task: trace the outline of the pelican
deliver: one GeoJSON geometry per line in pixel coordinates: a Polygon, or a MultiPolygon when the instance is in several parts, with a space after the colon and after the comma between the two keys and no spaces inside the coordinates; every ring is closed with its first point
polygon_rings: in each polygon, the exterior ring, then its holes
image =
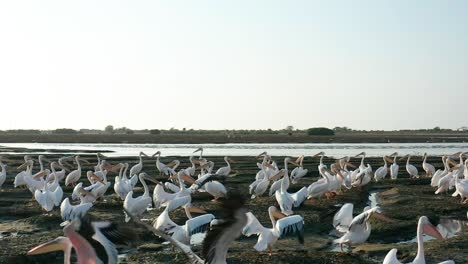
{"type": "Polygon", "coordinates": [[[417,168],[413,165],[409,163],[410,161],[411,155],[408,154],[399,159],[402,160],[407,157],[406,167],[406,171],[407,171],[411,178],[419,178],[418,172],[417,168]]]}
{"type": "Polygon", "coordinates": [[[468,179],[468,158],[466,161],[465,159],[464,172],[464,178],[467,179],[468,179]]]}
{"type": "Polygon", "coordinates": [[[104,195],[111,184],[111,182],[105,182],[101,180],[98,176],[91,171],[87,171],[87,177],[92,178],[95,183],[91,185],[84,188],[84,190],[91,192],[96,198],[97,199],[104,196],[104,195]]]}
{"type": "Polygon", "coordinates": [[[70,172],[66,177],[65,181],[65,185],[67,186],[71,184],[74,186],[76,185],[81,176],[81,166],[80,161],[87,162],[86,160],[82,159],[77,155],[76,157],[75,155],[75,161],[77,165],[77,169],[73,171],[70,172]]]}
{"type": "Polygon", "coordinates": [[[308,194],[306,186],[304,187],[297,192],[293,194],[287,193],[287,189],[289,186],[289,180],[288,169],[287,164],[289,163],[295,165],[299,165],[294,162],[290,161],[289,157],[284,158],[284,173],[283,180],[281,184],[281,188],[275,192],[275,197],[280,207],[282,214],[289,215],[293,214],[292,207],[297,207],[301,205],[303,201],[307,198],[308,194]]]}
{"type": "Polygon", "coordinates": [[[371,181],[372,177],[372,168],[370,164],[367,164],[367,166],[365,170],[359,173],[351,184],[354,187],[361,187],[366,185],[371,181]]]}
{"type": "Polygon", "coordinates": [[[383,156],[384,165],[376,170],[374,174],[374,177],[376,181],[379,181],[385,178],[388,172],[387,160],[387,156],[383,156]]]}
{"type": "Polygon", "coordinates": [[[129,231],[125,234],[114,224],[108,221],[102,222],[85,222],[74,221],[66,224],[63,230],[65,237],[59,237],[49,242],[40,245],[28,251],[27,255],[35,255],[42,254],[54,251],[64,251],[64,264],[70,264],[71,258],[72,247],[75,251],[77,263],[84,263],[88,264],[101,263],[105,263],[110,264],[118,262],[118,252],[115,244],[120,240],[132,240],[137,239],[135,235],[129,231]],[[80,225],[80,230],[75,231],[80,225]]]}
{"type": "Polygon", "coordinates": [[[456,196],[460,195],[461,199],[461,203],[467,203],[468,201],[468,200],[465,200],[465,202],[464,201],[465,198],[468,198],[468,179],[460,180],[458,176],[457,178],[455,175],[455,186],[456,190],[452,195],[452,197],[456,197],[456,196]]]}
{"type": "Polygon", "coordinates": [[[248,221],[242,232],[245,236],[250,236],[254,234],[258,235],[258,240],[254,248],[256,251],[262,251],[269,250],[269,255],[271,256],[273,246],[280,237],[297,234],[300,243],[304,244],[304,220],[302,216],[296,215],[286,216],[278,211],[278,209],[274,206],[270,206],[268,209],[269,216],[272,224],[272,228],[265,228],[251,212],[247,213],[248,221]],[[275,218],[279,219],[277,222],[275,218]]]}
{"type": "Polygon", "coordinates": [[[66,161],[73,157],[62,157],[58,159],[58,163],[60,168],[63,168],[59,171],[56,171],[55,174],[57,177],[59,182],[60,182],[65,178],[67,170],[68,170],[66,166],[68,166],[67,165],[71,167],[66,161]]]}
{"type": "Polygon", "coordinates": [[[192,153],[200,152],[199,158],[198,161],[199,164],[205,163],[208,161],[204,158],[203,157],[203,147],[201,147],[197,149],[192,153]]]}
{"type": "MultiPolygon", "coordinates": [[[[206,174],[206,175],[202,177],[196,181],[195,182],[196,185],[195,188],[199,188],[203,187],[206,192],[207,192],[215,198],[211,201],[217,201],[219,198],[226,197],[227,193],[227,191],[224,185],[218,181],[214,180],[218,178],[220,176],[216,174],[210,175],[212,174],[206,174]]],[[[224,176],[222,176],[223,178],[224,180],[224,176]]]]}
{"type": "Polygon", "coordinates": [[[242,234],[242,230],[247,222],[247,215],[246,217],[247,210],[244,206],[244,198],[237,193],[229,193],[227,199],[221,200],[221,206],[225,216],[217,222],[220,224],[213,225],[207,233],[202,246],[202,254],[206,264],[226,264],[227,252],[232,243],[236,239],[242,234]]]}
{"type": "MultiPolygon", "coordinates": [[[[259,180],[258,180],[256,184],[251,184],[250,189],[251,199],[253,199],[262,195],[267,189],[269,185],[270,181],[276,181],[273,183],[279,183],[279,185],[275,187],[272,185],[270,189],[269,196],[272,196],[281,186],[281,184],[282,180],[278,180],[280,177],[284,175],[284,169],[283,169],[277,172],[277,174],[270,176],[266,175],[266,172],[264,177],[259,180]]],[[[264,167],[263,170],[265,170],[264,167]]]]}
{"type": "MultiPolygon", "coordinates": [[[[149,193],[149,189],[145,181],[148,180],[158,184],[159,182],[154,179],[150,177],[144,172],[139,174],[139,179],[142,184],[144,188],[144,192],[143,195],[135,198],[133,198],[133,191],[129,192],[126,197],[123,205],[124,209],[130,213],[134,216],[139,216],[143,214],[146,210],[152,203],[151,197],[149,193]]],[[[125,218],[125,222],[127,222],[132,218],[125,212],[126,217],[125,218]]]]}
{"type": "Polygon", "coordinates": [[[392,180],[398,179],[396,178],[398,177],[399,165],[397,163],[397,159],[398,153],[396,152],[389,156],[391,157],[392,155],[394,158],[391,166],[390,167],[390,175],[392,180]]]}
{"type": "Polygon", "coordinates": [[[139,154],[139,163],[138,163],[131,167],[130,172],[130,177],[134,176],[132,175],[137,175],[142,171],[143,165],[143,161],[142,157],[148,157],[145,153],[141,152],[139,154]]]}
{"type": "Polygon", "coordinates": [[[424,171],[426,172],[426,176],[428,177],[432,177],[434,175],[435,171],[435,170],[434,166],[428,163],[427,162],[427,153],[424,153],[423,158],[424,156],[422,166],[424,171]]]}
{"type": "Polygon", "coordinates": [[[341,232],[344,233],[342,237],[333,241],[336,244],[340,244],[342,251],[344,243],[349,246],[352,245],[364,243],[370,235],[371,231],[371,226],[369,220],[373,216],[381,220],[390,222],[391,220],[380,212],[380,210],[378,207],[372,208],[369,206],[365,207],[363,213],[360,214],[353,218],[352,219],[353,208],[353,204],[345,204],[335,216],[334,215],[333,223],[336,229],[341,232]]]}
{"type": "Polygon", "coordinates": [[[85,203],[76,205],[72,205],[70,202],[68,197],[62,201],[62,202],[60,206],[61,216],[64,221],[70,221],[78,220],[82,218],[83,218],[93,205],[92,203],[85,203]]]}
{"type": "Polygon", "coordinates": [[[34,195],[34,196],[36,200],[40,205],[44,211],[49,212],[53,210],[54,204],[54,200],[49,190],[45,185],[44,188],[42,190],[38,189],[35,190],[34,195]]]}
{"type": "Polygon", "coordinates": [[[35,174],[32,176],[34,177],[44,172],[44,168],[43,161],[50,162],[48,163],[52,162],[46,158],[45,157],[44,155],[39,155],[38,157],[38,161],[40,168],[40,170],[35,174]]]}
{"type": "MultiPolygon", "coordinates": [[[[436,227],[431,224],[426,216],[421,216],[418,221],[417,234],[418,250],[415,259],[410,263],[415,264],[426,264],[424,253],[424,248],[423,233],[439,239],[444,239],[436,227]]],[[[397,254],[397,249],[394,248],[388,252],[382,264],[403,264],[398,261],[396,254],[397,254]]],[[[450,261],[445,261],[441,263],[447,264],[454,263],[453,261],[449,260],[450,261]]]]}
{"type": "Polygon", "coordinates": [[[444,166],[444,169],[442,170],[440,169],[436,171],[431,179],[431,186],[433,187],[437,187],[440,179],[446,175],[449,171],[449,166],[447,162],[448,157],[446,156],[442,156],[442,162],[444,166]]]}
{"type": "Polygon", "coordinates": [[[16,188],[20,186],[26,185],[25,177],[28,176],[32,177],[32,173],[33,165],[34,161],[27,155],[25,155],[24,158],[25,162],[17,168],[19,170],[24,168],[26,169],[18,173],[15,177],[14,183],[14,187],[16,188]]]}
{"type": "Polygon", "coordinates": [[[295,184],[299,182],[299,180],[307,174],[308,170],[303,168],[303,163],[304,155],[301,155],[296,161],[297,164],[299,164],[299,166],[293,169],[291,173],[291,179],[293,184],[295,184]]]}
{"type": "Polygon", "coordinates": [[[156,166],[160,173],[160,176],[164,175],[169,176],[167,175],[172,175],[173,169],[171,168],[172,164],[171,163],[167,164],[167,165],[161,162],[160,159],[161,152],[159,151],[156,152],[156,153],[152,155],[152,159],[153,158],[156,156],[157,156],[156,161],[156,166]]]}
{"type": "Polygon", "coordinates": [[[193,159],[193,156],[190,156],[189,160],[192,166],[187,168],[183,170],[186,175],[189,176],[193,177],[195,173],[196,169],[196,167],[195,163],[193,159]]]}
{"type": "Polygon", "coordinates": [[[324,196],[323,195],[328,192],[329,187],[330,183],[330,179],[328,178],[334,177],[325,167],[321,167],[321,169],[319,172],[322,178],[320,179],[308,186],[307,190],[308,192],[308,199],[324,196]]]}
{"type": "Polygon", "coordinates": [[[226,157],[228,156],[224,157],[224,161],[226,162],[227,166],[222,167],[217,170],[216,173],[216,174],[224,177],[228,177],[231,171],[231,167],[230,163],[234,163],[234,161],[228,157],[226,157]]]}
{"type": "Polygon", "coordinates": [[[185,187],[184,180],[192,184],[196,182],[190,177],[184,174],[184,173],[180,171],[175,175],[170,177],[177,177],[179,181],[179,192],[175,193],[169,193],[165,192],[162,184],[158,183],[155,187],[153,193],[153,201],[156,209],[163,207],[168,205],[169,201],[173,200],[173,199],[182,197],[186,196],[190,196],[193,190],[185,187]]]}
{"type": "Polygon", "coordinates": [[[4,183],[6,179],[6,173],[7,175],[6,169],[7,165],[3,163],[3,161],[7,161],[7,160],[0,156],[0,165],[1,169],[0,176],[0,189],[4,183]]]}
{"type": "Polygon", "coordinates": [[[44,188],[48,189],[50,193],[49,193],[54,203],[54,205],[58,207],[60,204],[62,200],[63,196],[63,190],[60,185],[58,181],[58,179],[56,175],[54,175],[54,181],[50,184],[46,184],[46,186],[44,188]]]}
{"type": "Polygon", "coordinates": [[[125,200],[125,198],[129,192],[134,189],[133,188],[131,182],[127,179],[125,173],[123,173],[124,168],[126,170],[128,166],[125,164],[120,163],[121,166],[120,169],[119,175],[115,177],[114,192],[119,196],[121,200],[125,200]]]}
{"type": "Polygon", "coordinates": [[[321,172],[323,168],[327,168],[327,167],[323,162],[324,154],[325,154],[323,151],[318,153],[311,157],[313,158],[319,156],[320,156],[320,160],[319,162],[318,169],[319,173],[321,172]]]}
{"type": "Polygon", "coordinates": [[[80,199],[81,203],[93,203],[97,199],[96,195],[91,192],[84,189],[82,185],[84,184],[81,182],[74,187],[74,188],[72,192],[72,199],[75,200],[80,199]]]}
{"type": "Polygon", "coordinates": [[[189,218],[184,225],[180,226],[173,222],[170,218],[169,213],[173,211],[182,205],[189,203],[190,197],[181,197],[170,201],[169,204],[162,213],[161,213],[153,224],[154,228],[163,232],[169,235],[174,239],[178,241],[187,245],[190,245],[190,237],[195,234],[200,233],[207,231],[210,225],[211,221],[215,219],[214,215],[210,214],[207,214],[206,211],[200,210],[196,212],[206,214],[192,218],[188,212],[188,208],[186,206],[186,211],[189,218]]]}
{"type": "Polygon", "coordinates": [[[365,170],[366,168],[365,164],[364,166],[364,162],[366,155],[366,153],[364,152],[362,152],[358,154],[354,157],[357,157],[362,156],[360,165],[359,166],[359,170],[365,170]]]}

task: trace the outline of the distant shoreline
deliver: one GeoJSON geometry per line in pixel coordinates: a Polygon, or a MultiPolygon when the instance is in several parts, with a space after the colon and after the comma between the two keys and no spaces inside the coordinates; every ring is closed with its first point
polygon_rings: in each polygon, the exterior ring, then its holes
{"type": "Polygon", "coordinates": [[[310,136],[303,134],[239,134],[232,135],[218,134],[162,134],[158,135],[144,134],[78,134],[74,135],[56,134],[0,134],[0,144],[3,143],[127,143],[134,144],[138,143],[167,144],[207,144],[252,143],[426,143],[439,143],[468,142],[468,133],[447,133],[415,134],[393,133],[359,133],[339,134],[332,136],[310,136]]]}

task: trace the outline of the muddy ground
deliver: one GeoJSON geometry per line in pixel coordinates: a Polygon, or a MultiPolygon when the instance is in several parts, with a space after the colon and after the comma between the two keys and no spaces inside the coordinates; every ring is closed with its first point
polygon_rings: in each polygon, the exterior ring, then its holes
{"type": "MultiPolygon", "coordinates": [[[[417,243],[395,244],[415,238],[418,218],[422,215],[427,215],[433,224],[437,225],[442,217],[458,220],[466,220],[468,205],[462,205],[459,198],[453,198],[449,195],[435,195],[428,178],[409,179],[401,161],[399,179],[394,181],[388,179],[378,183],[373,182],[362,188],[347,190],[332,199],[309,200],[293,211],[305,218],[305,244],[301,247],[294,238],[281,239],[276,245],[273,256],[255,251],[253,247],[256,242],[256,237],[241,237],[234,245],[228,255],[228,263],[381,263],[386,253],[392,248],[398,248],[400,262],[411,262],[416,253],[417,243]],[[331,242],[335,237],[330,235],[332,219],[340,204],[351,202],[355,204],[355,211],[360,213],[369,201],[369,193],[379,191],[378,200],[385,214],[396,220],[395,224],[372,220],[372,233],[366,244],[348,249],[344,252],[333,252],[334,247],[331,242]]],[[[0,263],[63,263],[63,253],[52,253],[40,256],[26,256],[27,251],[37,245],[63,234],[59,225],[62,221],[59,214],[59,209],[55,209],[51,215],[44,215],[28,190],[23,188],[13,188],[13,181],[17,172],[16,168],[22,161],[22,156],[13,155],[8,157],[15,161],[9,163],[7,180],[0,190],[0,263]]],[[[132,246],[120,249],[122,263],[186,263],[185,257],[175,252],[160,239],[143,229],[134,229],[139,235],[138,241],[134,241],[132,246]]],[[[274,197],[261,197],[254,200],[249,200],[248,185],[253,181],[257,169],[254,157],[235,157],[237,163],[233,164],[233,169],[237,172],[237,176],[230,178],[225,185],[229,190],[241,192],[248,200],[247,206],[265,226],[272,227],[268,217],[267,208],[276,203],[274,197]]],[[[425,243],[426,259],[430,264],[452,258],[457,263],[468,263],[468,227],[464,227],[460,235],[442,241],[432,240],[425,243]]],[[[95,204],[89,214],[94,218],[122,223],[124,219],[121,202],[113,192],[113,188],[109,188],[105,199],[95,204]]],[[[290,192],[298,190],[318,179],[317,160],[306,156],[303,166],[310,171],[300,183],[290,186],[290,192]]],[[[205,193],[193,194],[193,204],[219,216],[218,205],[210,201],[212,197],[205,193]]],[[[156,170],[154,159],[145,159],[144,171],[162,180],[156,170]]],[[[136,157],[108,158],[113,163],[126,161],[133,165],[138,161],[136,157]]],[[[179,210],[171,216],[176,223],[183,224],[186,219],[183,211],[179,210]]],[[[161,160],[166,163],[176,158],[182,162],[180,167],[188,167],[188,157],[165,157],[161,160]]],[[[382,158],[366,158],[366,163],[371,164],[374,170],[382,165],[382,158]]],[[[97,162],[94,155],[84,156],[93,164],[85,165],[82,180],[87,182],[84,172],[97,162]]],[[[154,219],[159,215],[159,211],[153,209],[143,216],[147,219],[154,219]]],[[[220,157],[206,157],[215,162],[215,169],[225,165],[220,157]]],[[[439,157],[432,157],[428,160],[438,168],[442,167],[439,157]]],[[[417,166],[421,175],[420,159],[413,157],[412,162],[417,166]]],[[[65,197],[70,195],[72,187],[64,187],[65,197]]],[[[46,156],[53,160],[59,158],[60,154],[46,156]]],[[[136,194],[140,195],[143,191],[139,183],[136,194]]],[[[282,157],[276,157],[278,164],[282,165],[282,157]]],[[[356,164],[360,163],[358,158],[351,160],[356,164]]],[[[334,161],[325,158],[326,165],[334,161]]],[[[199,252],[200,246],[195,246],[195,252],[199,252]]],[[[111,174],[110,178],[112,182],[115,175],[111,174]]]]}

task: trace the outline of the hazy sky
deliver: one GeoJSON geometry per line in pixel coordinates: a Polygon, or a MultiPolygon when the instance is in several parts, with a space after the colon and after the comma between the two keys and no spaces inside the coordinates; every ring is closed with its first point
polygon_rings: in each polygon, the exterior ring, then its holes
{"type": "Polygon", "coordinates": [[[165,1],[27,1],[0,1],[0,72],[1,110],[0,129],[27,128],[103,128],[109,124],[134,128],[196,128],[217,129],[230,128],[277,129],[292,125],[297,128],[346,126],[359,129],[431,128],[437,126],[455,128],[468,125],[468,1],[375,1],[272,1],[169,0],[165,1]]]}

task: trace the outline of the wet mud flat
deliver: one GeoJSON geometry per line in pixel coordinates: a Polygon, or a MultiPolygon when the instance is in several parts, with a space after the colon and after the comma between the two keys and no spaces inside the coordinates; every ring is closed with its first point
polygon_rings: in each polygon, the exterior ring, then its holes
{"type": "MultiPolygon", "coordinates": [[[[305,243],[302,247],[294,237],[278,240],[272,256],[252,249],[258,239],[254,236],[250,237],[242,237],[235,242],[228,255],[228,263],[381,263],[387,252],[393,248],[398,248],[398,256],[401,262],[411,262],[416,254],[417,244],[411,241],[415,238],[418,218],[422,215],[428,216],[431,222],[436,225],[452,221],[459,221],[459,230],[445,240],[432,240],[425,242],[425,254],[427,263],[435,263],[452,258],[457,263],[468,263],[468,227],[466,223],[468,204],[461,205],[459,198],[454,198],[449,195],[435,195],[428,178],[409,179],[401,160],[399,178],[394,181],[387,179],[381,182],[373,182],[361,188],[346,190],[332,199],[320,199],[308,200],[293,212],[305,218],[305,243]],[[389,223],[372,220],[372,232],[366,244],[350,248],[345,248],[345,252],[339,252],[332,242],[336,237],[331,236],[333,215],[343,203],[354,202],[355,214],[360,212],[373,199],[382,209],[385,214],[394,219],[396,223],[389,223]]],[[[26,189],[13,187],[14,176],[19,172],[15,169],[23,160],[23,156],[13,155],[8,157],[14,161],[9,163],[7,180],[0,190],[0,257],[0,263],[63,263],[63,253],[53,253],[37,256],[26,256],[26,252],[37,245],[63,235],[59,209],[55,209],[51,214],[45,215],[36,201],[32,200],[32,194],[26,189]]],[[[164,241],[141,228],[134,228],[139,237],[138,241],[131,241],[131,245],[119,249],[121,263],[187,263],[185,256],[172,250],[164,241]]],[[[258,170],[254,157],[235,157],[236,163],[231,165],[238,175],[228,179],[225,185],[229,190],[239,192],[245,195],[248,207],[264,226],[272,227],[267,211],[268,207],[276,204],[275,197],[264,196],[251,200],[248,188],[258,170]]],[[[96,203],[89,213],[93,219],[110,220],[125,225],[122,207],[123,202],[115,196],[112,186],[108,190],[104,199],[96,203]]],[[[306,157],[304,165],[310,172],[296,185],[291,184],[289,192],[294,192],[318,179],[317,160],[306,157]]],[[[211,202],[212,197],[206,193],[197,193],[193,195],[193,205],[202,208],[216,216],[220,215],[218,204],[211,202]]],[[[153,159],[144,159],[144,171],[162,181],[166,179],[159,176],[153,159]]],[[[112,163],[129,162],[131,166],[139,161],[136,157],[115,157],[106,159],[112,163]]],[[[84,164],[82,180],[87,185],[85,172],[97,163],[94,155],[82,155],[92,164],[84,164]]],[[[170,215],[176,224],[183,224],[187,219],[182,209],[170,215]]],[[[165,157],[161,159],[165,164],[175,159],[180,159],[182,168],[188,167],[188,157],[165,157]]],[[[371,164],[374,170],[382,165],[382,158],[366,158],[366,163],[371,164]]],[[[153,221],[161,211],[157,210],[150,210],[142,218],[153,221]]],[[[223,157],[206,157],[215,162],[215,169],[224,166],[223,157]]],[[[439,158],[431,157],[430,162],[438,168],[442,166],[439,158]]],[[[64,197],[70,196],[73,187],[64,187],[64,197]]],[[[142,184],[138,184],[134,195],[142,195],[142,184]]],[[[415,158],[411,161],[422,172],[419,159],[415,158]]],[[[274,158],[282,168],[283,157],[274,158]]],[[[55,161],[59,156],[50,154],[46,157],[55,161]]],[[[200,245],[193,245],[194,252],[200,252],[200,245]]],[[[110,173],[109,180],[113,183],[115,174],[110,173]]],[[[325,164],[333,163],[333,159],[324,159],[325,164]]],[[[359,158],[351,161],[358,166],[359,158]]],[[[155,185],[150,184],[151,192],[155,185]]]]}

